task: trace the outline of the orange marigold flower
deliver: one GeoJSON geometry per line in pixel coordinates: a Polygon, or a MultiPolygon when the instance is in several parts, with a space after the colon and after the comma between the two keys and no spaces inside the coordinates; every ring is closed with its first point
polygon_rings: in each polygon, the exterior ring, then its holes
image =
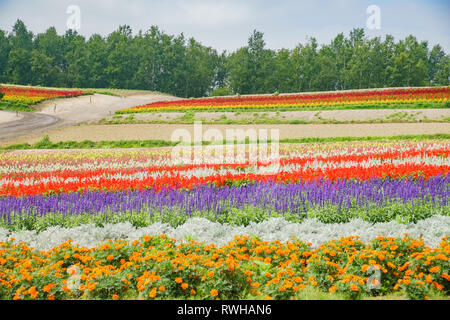
{"type": "Polygon", "coordinates": [[[179,284],[180,283],[182,283],[182,278],[181,277],[177,277],[176,279],[175,277],[175,282],[179,284]]]}
{"type": "Polygon", "coordinates": [[[90,291],[94,290],[97,284],[98,283],[90,283],[88,284],[87,284],[86,288],[90,291]]]}
{"type": "Polygon", "coordinates": [[[359,289],[357,285],[353,284],[350,286],[350,287],[352,291],[359,291],[359,289]]]}
{"type": "Polygon", "coordinates": [[[120,297],[116,294],[113,294],[112,297],[113,300],[118,300],[119,298],[120,297]]]}
{"type": "Polygon", "coordinates": [[[55,285],[56,284],[51,283],[43,287],[43,291],[46,292],[50,292],[51,290],[55,285]]]}
{"type": "Polygon", "coordinates": [[[110,261],[114,259],[113,255],[108,255],[107,258],[108,261],[110,261]]]}
{"type": "Polygon", "coordinates": [[[303,281],[302,277],[300,277],[297,276],[292,278],[296,283],[299,283],[303,281]]]}
{"type": "Polygon", "coordinates": [[[440,284],[435,281],[432,282],[434,283],[432,283],[435,288],[439,290],[443,290],[444,286],[443,288],[443,285],[440,284]]]}
{"type": "Polygon", "coordinates": [[[440,269],[440,267],[438,266],[437,266],[430,268],[429,272],[430,271],[432,273],[438,272],[440,269]]]}
{"type": "Polygon", "coordinates": [[[29,295],[30,293],[31,298],[35,299],[38,295],[38,291],[37,291],[35,286],[32,286],[28,291],[29,295]]]}
{"type": "Polygon", "coordinates": [[[193,296],[194,295],[196,294],[196,291],[193,289],[191,289],[190,292],[193,296]]]}
{"type": "Polygon", "coordinates": [[[160,286],[158,289],[158,290],[163,292],[164,291],[166,290],[165,286],[160,286]]]}
{"type": "Polygon", "coordinates": [[[448,259],[447,256],[441,253],[439,255],[438,253],[435,257],[435,259],[438,259],[446,261],[448,259]]]}
{"type": "Polygon", "coordinates": [[[210,294],[212,294],[210,295],[214,297],[218,296],[218,290],[216,289],[211,289],[210,294]]]}
{"type": "Polygon", "coordinates": [[[150,298],[155,298],[157,293],[157,290],[155,286],[150,292],[149,295],[150,298]]]}
{"type": "Polygon", "coordinates": [[[189,286],[188,283],[182,283],[181,287],[182,287],[183,290],[186,290],[188,287],[189,286]]]}

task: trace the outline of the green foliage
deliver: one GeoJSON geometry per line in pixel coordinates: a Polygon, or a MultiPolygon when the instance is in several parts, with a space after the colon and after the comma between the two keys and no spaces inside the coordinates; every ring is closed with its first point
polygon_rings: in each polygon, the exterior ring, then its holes
{"type": "Polygon", "coordinates": [[[134,227],[145,227],[157,222],[166,223],[175,228],[183,224],[190,218],[197,217],[224,224],[225,223],[235,226],[247,226],[252,223],[260,223],[272,217],[278,217],[294,223],[301,222],[306,218],[316,219],[323,223],[345,223],[357,218],[372,223],[395,221],[399,223],[416,223],[421,220],[436,215],[450,216],[450,206],[437,207],[429,203],[417,204],[394,202],[382,206],[371,204],[360,207],[355,206],[345,210],[338,210],[336,206],[326,205],[316,208],[307,204],[304,212],[278,212],[272,208],[261,208],[249,206],[242,208],[229,207],[225,206],[221,212],[209,211],[194,211],[188,214],[183,210],[165,207],[152,209],[145,207],[139,212],[124,212],[88,213],[73,215],[54,213],[37,216],[27,212],[14,214],[9,217],[0,218],[0,226],[12,231],[25,230],[35,230],[39,232],[53,226],[58,226],[68,228],[91,223],[100,226],[110,223],[130,222],[134,227]],[[405,209],[398,209],[403,205],[405,209]]]}
{"type": "Polygon", "coordinates": [[[423,243],[410,237],[398,238],[378,238],[369,242],[363,242],[351,237],[325,242],[316,249],[301,241],[292,240],[282,243],[278,241],[262,241],[257,237],[237,237],[225,246],[217,247],[189,240],[179,242],[164,235],[156,236],[145,235],[139,239],[130,243],[119,239],[106,241],[92,248],[84,248],[69,241],[48,251],[35,250],[25,243],[14,243],[11,239],[2,243],[2,280],[6,285],[0,286],[0,299],[42,300],[47,299],[65,300],[148,299],[242,300],[276,299],[281,300],[309,300],[374,299],[374,295],[368,284],[369,279],[364,271],[372,265],[383,270],[382,281],[384,289],[376,299],[448,299],[449,295],[445,288],[448,276],[447,258],[448,242],[443,240],[441,248],[431,250],[424,247],[423,243]],[[412,264],[416,266],[412,269],[404,269],[412,264]],[[434,268],[430,269],[430,261],[434,268]]]}
{"type": "Polygon", "coordinates": [[[363,29],[353,29],[347,37],[340,33],[328,44],[321,45],[313,38],[293,49],[272,50],[266,47],[263,34],[255,29],[249,38],[247,45],[230,53],[217,51],[201,44],[194,39],[186,39],[183,34],[176,36],[166,34],[154,25],[147,31],[134,35],[130,27],[125,25],[105,37],[94,35],[88,39],[70,30],[59,36],[53,26],[45,32],[35,35],[27,29],[23,21],[17,20],[10,34],[0,29],[0,82],[74,88],[114,88],[148,90],[169,93],[181,97],[218,96],[239,93],[244,94],[297,92],[402,86],[449,85],[450,69],[450,58],[439,45],[429,48],[427,41],[418,41],[413,35],[394,43],[393,36],[387,35],[383,40],[379,37],[370,39],[365,34],[363,29]]]}
{"type": "Polygon", "coordinates": [[[232,90],[228,87],[220,87],[215,89],[210,93],[211,98],[212,97],[219,96],[227,96],[232,95],[232,90]]]}
{"type": "MultiPolygon", "coordinates": [[[[0,150],[14,150],[37,149],[90,149],[113,148],[147,148],[156,147],[173,146],[177,144],[176,142],[161,140],[132,140],[104,141],[94,142],[89,140],[81,141],[69,141],[51,142],[47,137],[43,137],[41,140],[33,144],[23,143],[25,144],[16,144],[5,147],[0,147],[0,150]]],[[[361,141],[372,141],[377,140],[381,141],[404,140],[416,140],[439,139],[450,139],[450,134],[440,134],[428,135],[406,135],[379,137],[380,136],[357,137],[337,137],[319,138],[313,137],[309,138],[289,139],[282,139],[278,141],[281,143],[317,143],[338,142],[361,141]]],[[[204,140],[203,145],[207,145],[211,143],[204,140]]],[[[191,117],[192,115],[187,114],[186,117],[191,117]]]]}

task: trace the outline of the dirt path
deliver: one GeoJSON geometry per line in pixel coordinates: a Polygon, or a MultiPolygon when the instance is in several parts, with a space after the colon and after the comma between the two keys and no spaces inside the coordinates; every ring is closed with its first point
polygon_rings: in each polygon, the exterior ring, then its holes
{"type": "Polygon", "coordinates": [[[179,98],[166,95],[157,94],[132,95],[124,97],[119,97],[107,95],[96,94],[88,96],[83,96],[67,99],[51,100],[43,102],[37,107],[40,113],[51,115],[62,119],[65,124],[74,124],[103,118],[114,113],[119,110],[136,106],[164,100],[174,100],[179,98]]]}
{"type": "MultiPolygon", "coordinates": [[[[425,134],[450,133],[450,123],[384,123],[380,124],[336,124],[278,125],[202,125],[203,135],[207,129],[218,129],[226,138],[226,129],[241,129],[245,130],[252,129],[267,129],[269,139],[271,135],[270,129],[278,129],[280,139],[291,139],[309,137],[369,136],[383,136],[404,135],[425,134]]],[[[194,140],[193,125],[149,124],[127,124],[125,125],[84,125],[59,128],[46,132],[52,141],[67,141],[72,140],[77,141],[90,140],[94,141],[109,140],[171,140],[173,132],[178,129],[187,129],[194,140]]],[[[44,134],[36,134],[34,135],[21,137],[0,142],[0,145],[6,145],[14,143],[33,143],[41,139],[44,134]]]]}
{"type": "Polygon", "coordinates": [[[0,124],[5,123],[11,122],[15,121],[20,120],[24,117],[23,116],[21,113],[17,113],[17,115],[15,111],[0,110],[0,124]]]}
{"type": "Polygon", "coordinates": [[[0,140],[12,139],[21,135],[21,133],[24,134],[31,132],[40,132],[49,128],[53,128],[54,126],[60,122],[60,119],[49,115],[36,113],[19,112],[20,120],[12,121],[8,122],[0,123],[0,140]]]}
{"type": "Polygon", "coordinates": [[[8,121],[0,121],[0,140],[3,141],[16,137],[37,133],[58,127],[72,126],[82,122],[96,121],[113,113],[118,110],[162,100],[171,100],[179,98],[166,95],[158,94],[148,94],[132,95],[124,97],[119,97],[107,95],[94,94],[90,96],[83,96],[72,98],[49,100],[42,103],[36,106],[38,112],[28,113],[18,113],[23,117],[17,120],[6,114],[4,116],[8,121]]]}

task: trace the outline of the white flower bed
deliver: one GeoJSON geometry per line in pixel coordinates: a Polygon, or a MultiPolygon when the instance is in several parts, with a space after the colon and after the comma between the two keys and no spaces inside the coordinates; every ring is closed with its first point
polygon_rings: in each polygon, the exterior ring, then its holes
{"type": "Polygon", "coordinates": [[[147,235],[159,235],[163,234],[181,241],[192,240],[209,244],[213,243],[219,246],[223,245],[233,240],[235,235],[254,235],[265,241],[285,241],[293,238],[312,243],[313,248],[324,242],[343,237],[354,236],[359,236],[362,241],[369,241],[380,235],[384,236],[401,237],[406,233],[415,238],[423,238],[426,244],[431,247],[438,247],[441,240],[445,235],[450,235],[450,217],[437,215],[420,221],[416,224],[401,224],[396,222],[380,223],[373,224],[357,219],[348,223],[338,224],[325,224],[313,219],[306,220],[301,223],[292,223],[280,218],[272,218],[260,223],[253,223],[248,226],[231,226],[227,224],[215,223],[202,218],[193,218],[177,228],[172,228],[168,224],[156,223],[148,227],[136,228],[129,223],[111,224],[100,227],[91,224],[70,228],[52,227],[38,234],[34,231],[24,231],[11,233],[4,229],[0,229],[0,241],[4,241],[14,237],[16,242],[25,242],[37,250],[48,250],[70,239],[76,244],[87,247],[94,247],[109,239],[120,239],[133,241],[147,235]]]}

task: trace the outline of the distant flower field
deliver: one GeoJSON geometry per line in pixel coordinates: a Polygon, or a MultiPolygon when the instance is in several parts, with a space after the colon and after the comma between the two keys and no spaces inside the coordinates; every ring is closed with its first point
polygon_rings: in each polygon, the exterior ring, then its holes
{"type": "Polygon", "coordinates": [[[0,91],[4,93],[4,96],[2,100],[6,101],[23,103],[24,104],[34,104],[49,99],[61,97],[72,97],[81,95],[85,92],[78,90],[58,90],[40,89],[34,88],[20,87],[2,86],[0,91]]]}
{"type": "Polygon", "coordinates": [[[130,113],[164,111],[185,111],[190,110],[194,111],[198,110],[205,111],[235,110],[282,109],[322,108],[341,107],[371,107],[397,105],[401,106],[409,104],[419,104],[434,103],[443,105],[449,101],[450,95],[450,87],[430,87],[428,88],[407,88],[387,89],[383,90],[377,89],[358,91],[323,93],[300,94],[284,95],[250,96],[222,97],[191,99],[157,102],[132,108],[122,110],[121,113],[130,113]]]}

